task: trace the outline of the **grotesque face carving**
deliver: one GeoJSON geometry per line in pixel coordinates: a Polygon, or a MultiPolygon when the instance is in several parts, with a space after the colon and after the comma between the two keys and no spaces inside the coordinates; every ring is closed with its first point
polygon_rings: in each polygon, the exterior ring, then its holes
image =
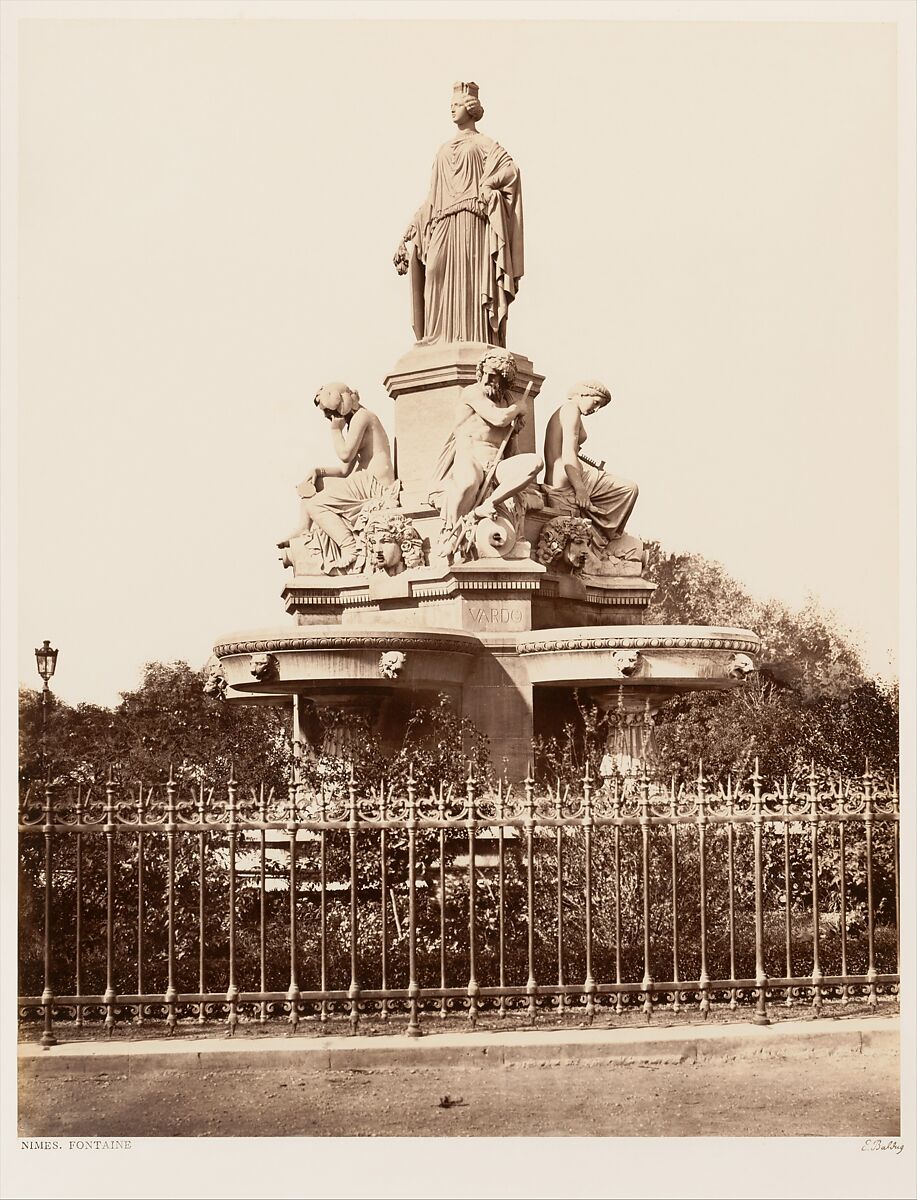
{"type": "Polygon", "coordinates": [[[728,676],[734,679],[745,682],[755,669],[755,665],[753,661],[747,654],[741,653],[736,653],[733,657],[727,669],[728,676]]]}
{"type": "Polygon", "coordinates": [[[637,667],[639,659],[639,652],[634,649],[621,649],[613,652],[612,657],[612,661],[619,672],[622,676],[627,677],[633,674],[637,667]]]}
{"type": "Polygon", "coordinates": [[[385,678],[394,679],[398,677],[406,662],[406,653],[398,651],[391,651],[381,654],[379,666],[380,675],[385,678]]]}
{"type": "Polygon", "coordinates": [[[271,678],[276,674],[277,664],[274,656],[267,653],[259,653],[252,656],[250,666],[250,673],[256,680],[263,681],[271,678]]]}

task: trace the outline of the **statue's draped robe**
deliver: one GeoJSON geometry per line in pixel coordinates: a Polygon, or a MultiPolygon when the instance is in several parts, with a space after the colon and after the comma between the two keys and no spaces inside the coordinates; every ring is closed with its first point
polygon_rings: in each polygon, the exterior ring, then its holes
{"type": "Polygon", "coordinates": [[[356,469],[343,477],[327,476],[322,479],[316,495],[307,502],[307,510],[312,520],[312,536],[321,554],[323,571],[329,575],[342,571],[343,557],[341,547],[348,538],[358,541],[358,557],[356,567],[362,568],[363,562],[360,552],[364,548],[356,537],[361,531],[369,514],[397,503],[401,483],[383,484],[370,470],[356,469]]]}
{"type": "Polygon", "coordinates": [[[523,274],[523,219],[520,174],[508,154],[496,142],[476,132],[457,137],[440,148],[435,159],[429,194],[414,218],[417,256],[425,267],[423,344],[472,340],[504,347],[507,311],[523,274]],[[493,189],[485,211],[477,202],[483,185],[493,189]]]}
{"type": "Polygon", "coordinates": [[[640,560],[643,550],[643,541],[624,532],[625,525],[634,507],[638,494],[638,485],[628,480],[616,477],[581,460],[580,467],[584,484],[588,497],[588,512],[584,514],[577,505],[573,486],[568,483],[559,487],[543,484],[542,491],[550,508],[568,516],[587,516],[592,522],[600,543],[617,557],[629,560],[640,560]]]}

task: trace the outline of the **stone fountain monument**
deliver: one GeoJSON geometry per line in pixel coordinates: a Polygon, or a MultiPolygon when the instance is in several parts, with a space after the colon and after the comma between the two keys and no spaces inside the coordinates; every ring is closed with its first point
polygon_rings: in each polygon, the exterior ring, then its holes
{"type": "Polygon", "coordinates": [[[575,691],[618,716],[609,755],[624,770],[652,752],[652,716],[667,699],[689,690],[734,688],[753,670],[760,639],[751,631],[716,627],[660,627],[641,623],[655,585],[645,577],[644,545],[625,529],[637,498],[637,486],[583,451],[588,417],[611,401],[610,390],[599,381],[577,382],[548,421],[543,448],[535,445],[534,409],[544,380],[524,353],[507,345],[507,317],[524,272],[521,174],[506,150],[475,127],[484,114],[475,82],[454,85],[451,111],[456,133],[436,153],[429,192],[408,225],[393,259],[398,273],[408,277],[415,343],[383,381],[395,407],[394,442],[352,385],[331,381],[318,389],[313,402],[330,424],[337,462],[312,467],[298,487],[301,506],[297,528],[279,544],[290,576],[281,596],[294,623],[283,628],[237,633],[218,639],[210,687],[237,701],[292,704],[297,737],[306,743],[309,710],[362,710],[389,744],[397,744],[412,707],[447,693],[456,709],[489,737],[495,767],[512,782],[526,774],[534,730],[549,732],[575,691]]]}

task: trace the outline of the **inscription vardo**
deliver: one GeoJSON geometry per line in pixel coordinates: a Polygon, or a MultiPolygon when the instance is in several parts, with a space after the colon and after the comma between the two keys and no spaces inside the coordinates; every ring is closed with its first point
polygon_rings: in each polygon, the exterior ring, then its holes
{"type": "Polygon", "coordinates": [[[523,621],[525,612],[520,608],[506,608],[498,605],[477,607],[469,606],[468,611],[473,623],[482,625],[507,624],[517,624],[523,621]]]}

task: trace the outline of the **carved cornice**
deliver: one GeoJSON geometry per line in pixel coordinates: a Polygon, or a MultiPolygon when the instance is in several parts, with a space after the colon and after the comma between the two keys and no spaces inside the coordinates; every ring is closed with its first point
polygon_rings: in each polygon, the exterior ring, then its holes
{"type": "Polygon", "coordinates": [[[426,634],[421,631],[405,632],[388,631],[380,628],[379,633],[365,633],[317,634],[299,633],[289,636],[256,638],[218,643],[214,647],[214,653],[219,658],[240,654],[255,654],[269,652],[330,650],[345,649],[404,650],[410,649],[460,653],[478,653],[482,647],[480,641],[472,635],[458,633],[454,635],[426,634]]]}
{"type": "Polygon", "coordinates": [[[737,638],[711,637],[653,637],[625,636],[579,637],[557,638],[542,637],[530,640],[527,635],[517,639],[517,650],[520,655],[558,651],[634,649],[693,649],[734,651],[754,654],[760,651],[760,641],[737,638]]]}

